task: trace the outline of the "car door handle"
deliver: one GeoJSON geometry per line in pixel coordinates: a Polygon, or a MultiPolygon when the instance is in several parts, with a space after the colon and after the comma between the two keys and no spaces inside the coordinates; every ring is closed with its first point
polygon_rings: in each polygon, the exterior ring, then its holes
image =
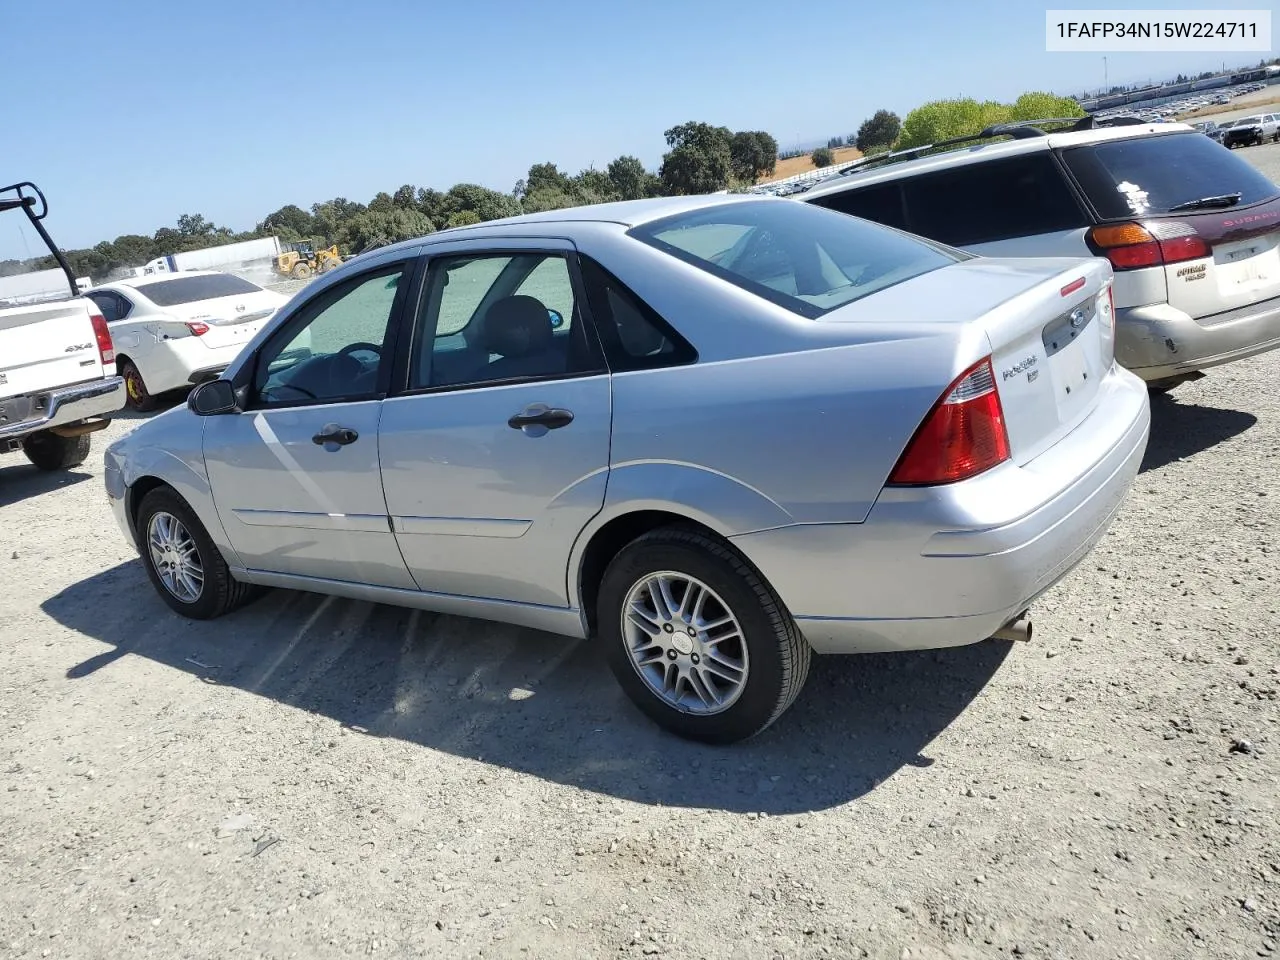
{"type": "Polygon", "coordinates": [[[318,445],[334,444],[341,445],[347,445],[355,442],[358,438],[358,432],[353,429],[330,424],[325,426],[322,431],[312,437],[313,442],[318,445]]]}
{"type": "Polygon", "coordinates": [[[508,426],[514,429],[520,429],[532,426],[543,426],[549,429],[557,429],[565,426],[572,422],[574,418],[573,413],[567,409],[547,407],[541,404],[532,406],[513,416],[508,421],[508,426]]]}

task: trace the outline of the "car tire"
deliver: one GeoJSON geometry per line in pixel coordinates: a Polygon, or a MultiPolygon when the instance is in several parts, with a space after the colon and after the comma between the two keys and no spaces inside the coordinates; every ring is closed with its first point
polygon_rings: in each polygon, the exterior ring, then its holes
{"type": "Polygon", "coordinates": [[[312,274],[312,270],[308,264],[300,262],[293,267],[292,274],[293,278],[299,280],[309,279],[312,274]]]}
{"type": "Polygon", "coordinates": [[[42,471],[51,472],[65,470],[80,465],[88,456],[91,446],[91,436],[87,434],[73,437],[63,437],[46,430],[29,435],[23,440],[22,447],[24,454],[33,465],[42,471]]]}
{"type": "Polygon", "coordinates": [[[628,697],[655,723],[682,738],[725,745],[750,738],[768,727],[792,705],[807,678],[812,652],[777,594],[747,562],[724,543],[696,530],[668,526],[643,535],[622,549],[607,567],[598,592],[598,632],[612,671],[628,697]],[[685,601],[695,586],[704,598],[699,617],[691,610],[660,613],[647,584],[655,584],[660,596],[685,601]],[[627,616],[637,602],[645,615],[627,616]],[[726,616],[737,622],[716,624],[726,616]]]}
{"type": "Polygon", "coordinates": [[[139,552],[153,586],[172,610],[186,617],[199,620],[214,619],[244,605],[261,594],[261,588],[235,580],[221,554],[201,522],[185,501],[172,488],[160,487],[146,494],[139,508],[136,526],[139,552]],[[175,569],[174,562],[177,557],[192,555],[198,568],[198,579],[189,565],[183,563],[181,569],[175,569]]]}
{"type": "Polygon", "coordinates": [[[156,408],[157,402],[155,398],[148,389],[136,365],[130,360],[125,359],[120,365],[120,374],[125,381],[126,389],[126,403],[132,409],[138,412],[150,412],[156,408]]]}

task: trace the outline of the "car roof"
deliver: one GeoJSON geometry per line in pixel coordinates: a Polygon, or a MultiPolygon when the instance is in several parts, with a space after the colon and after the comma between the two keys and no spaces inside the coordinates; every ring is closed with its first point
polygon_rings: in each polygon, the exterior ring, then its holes
{"type": "Polygon", "coordinates": [[[737,203],[787,202],[780,198],[758,194],[724,194],[678,196],[592,204],[557,209],[492,220],[465,226],[450,228],[375,249],[357,259],[407,250],[428,242],[524,236],[545,236],[549,230],[560,234],[565,226],[576,224],[607,224],[628,228],[661,219],[668,216],[737,203]]]}
{"type": "Polygon", "coordinates": [[[861,186],[915,176],[957,166],[984,162],[1043,151],[1110,141],[1187,133],[1201,136],[1190,124],[1156,122],[1056,133],[1019,139],[1011,139],[957,148],[931,155],[859,170],[855,168],[848,173],[823,182],[807,191],[801,198],[806,201],[832,193],[838,193],[852,186],[861,186]]]}

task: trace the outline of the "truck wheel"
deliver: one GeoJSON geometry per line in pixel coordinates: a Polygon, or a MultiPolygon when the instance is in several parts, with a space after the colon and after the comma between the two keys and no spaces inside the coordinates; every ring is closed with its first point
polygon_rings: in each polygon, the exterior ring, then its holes
{"type": "Polygon", "coordinates": [[[142,559],[149,577],[160,596],[175,612],[192,619],[214,619],[239,607],[260,595],[262,588],[234,580],[220,552],[197,517],[184,500],[170,488],[160,487],[147,494],[140,505],[136,527],[142,559]]]}
{"type": "Polygon", "coordinates": [[[723,745],[751,737],[769,726],[793,703],[807,676],[812,651],[777,595],[734,551],[703,533],[664,527],[637,538],[611,561],[600,584],[597,625],[609,665],[623,690],[650,719],[679,736],[723,745]]]}
{"type": "Polygon", "coordinates": [[[23,451],[30,462],[40,470],[52,472],[71,468],[80,465],[88,456],[91,445],[91,437],[88,433],[75,437],[62,437],[47,431],[40,431],[25,438],[23,442],[23,451]]]}
{"type": "Polygon", "coordinates": [[[306,263],[300,262],[293,267],[292,276],[296,279],[302,280],[310,278],[312,274],[311,267],[306,263]]]}
{"type": "Polygon", "coordinates": [[[120,374],[124,378],[126,386],[126,399],[128,406],[138,412],[149,412],[155,409],[157,402],[148,390],[142,377],[135,364],[130,360],[125,359],[120,366],[120,374]]]}

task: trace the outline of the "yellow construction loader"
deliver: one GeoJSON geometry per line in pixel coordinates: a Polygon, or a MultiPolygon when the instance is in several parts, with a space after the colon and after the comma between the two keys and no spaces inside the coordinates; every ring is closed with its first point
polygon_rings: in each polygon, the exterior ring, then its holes
{"type": "Polygon", "coordinates": [[[275,269],[278,274],[296,279],[308,279],[314,274],[325,273],[340,266],[343,261],[336,244],[328,248],[321,248],[317,240],[305,240],[295,243],[285,243],[281,245],[282,251],[275,259],[275,269]]]}

